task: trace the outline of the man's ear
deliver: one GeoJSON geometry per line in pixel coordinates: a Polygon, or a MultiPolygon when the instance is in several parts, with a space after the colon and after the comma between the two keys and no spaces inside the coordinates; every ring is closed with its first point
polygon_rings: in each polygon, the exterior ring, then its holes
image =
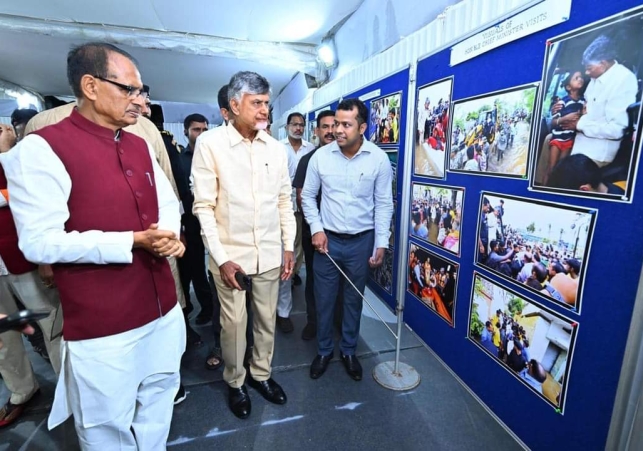
{"type": "Polygon", "coordinates": [[[581,185],[579,188],[580,191],[593,191],[593,190],[590,184],[583,184],[585,185],[581,185]]]}
{"type": "Polygon", "coordinates": [[[365,132],[368,126],[366,122],[363,122],[359,127],[360,134],[363,135],[365,132]]]}
{"type": "Polygon", "coordinates": [[[229,100],[230,108],[231,112],[235,115],[239,115],[239,102],[234,98],[233,98],[229,100]]]}
{"type": "Polygon", "coordinates": [[[80,83],[80,88],[83,96],[89,100],[94,101],[97,99],[98,84],[97,79],[90,75],[86,74],[81,78],[80,83]]]}

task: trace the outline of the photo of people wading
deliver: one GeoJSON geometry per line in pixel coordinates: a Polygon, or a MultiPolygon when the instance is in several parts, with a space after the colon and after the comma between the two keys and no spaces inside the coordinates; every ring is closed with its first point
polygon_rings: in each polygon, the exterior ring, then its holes
{"type": "Polygon", "coordinates": [[[643,70],[643,54],[640,43],[643,39],[643,11],[639,9],[550,40],[545,57],[541,98],[534,153],[536,157],[532,180],[534,190],[574,193],[578,195],[629,202],[633,194],[633,176],[639,160],[641,136],[636,132],[641,122],[641,74],[643,70]]]}
{"type": "Polygon", "coordinates": [[[537,85],[526,85],[495,93],[487,94],[473,98],[454,101],[449,148],[449,171],[473,173],[479,175],[493,175],[509,177],[524,177],[527,173],[532,122],[537,90],[537,85]]]}

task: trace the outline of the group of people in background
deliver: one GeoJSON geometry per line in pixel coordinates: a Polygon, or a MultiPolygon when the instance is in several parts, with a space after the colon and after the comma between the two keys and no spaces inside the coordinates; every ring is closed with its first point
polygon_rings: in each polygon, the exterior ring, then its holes
{"type": "Polygon", "coordinates": [[[492,207],[486,196],[483,201],[480,223],[478,258],[479,263],[522,284],[526,285],[544,295],[564,304],[575,306],[581,274],[582,259],[576,258],[574,252],[561,242],[557,244],[531,240],[523,237],[512,225],[503,223],[504,209],[503,199],[496,207],[492,207]]]}
{"type": "Polygon", "coordinates": [[[445,196],[433,196],[429,191],[425,191],[420,197],[413,197],[411,205],[410,235],[430,242],[443,248],[455,253],[459,252],[461,220],[461,206],[445,196]]]}
{"type": "MultiPolygon", "coordinates": [[[[73,48],[67,56],[68,77],[76,102],[40,113],[27,122],[26,135],[16,146],[14,127],[1,127],[0,186],[0,314],[9,314],[23,307],[51,311],[50,317],[39,322],[47,353],[59,377],[48,426],[54,428],[72,415],[82,450],[102,450],[124,445],[139,449],[164,449],[175,404],[186,398],[180,379],[180,361],[187,346],[198,345],[202,339],[189,325],[191,285],[200,305],[196,325],[212,324],[215,344],[205,363],[210,370],[223,366],[230,411],[242,420],[252,413],[247,384],[274,405],[287,403],[286,393],[271,375],[276,326],[287,333],[294,329],[289,317],[292,306],[291,280],[305,259],[307,319],[301,338],[318,340],[317,355],[311,364],[310,377],[320,378],[334,354],[335,309],[341,310],[340,357],[351,379],[362,379],[362,369],[356,355],[363,298],[368,271],[381,265],[388,247],[393,203],[391,193],[391,166],[385,152],[364,138],[369,118],[367,107],[359,99],[344,99],[335,110],[318,115],[316,133],[322,146],[317,149],[302,139],[306,118],[297,112],[288,118],[288,139],[281,143],[270,136],[270,83],[256,72],[237,72],[219,92],[218,100],[225,123],[212,129],[206,117],[195,113],[184,120],[187,147],[181,148],[163,128],[162,114],[151,102],[149,86],[143,85],[137,61],[125,51],[106,43],[89,43],[73,48]],[[341,283],[340,268],[357,288],[341,283]]],[[[14,422],[39,389],[18,330],[4,333],[0,372],[12,396],[0,411],[0,427],[14,422]]],[[[388,128],[395,129],[395,113],[387,112],[388,128]]]]}
{"type": "Polygon", "coordinates": [[[547,380],[548,374],[540,363],[535,359],[531,359],[529,350],[530,344],[525,329],[520,323],[520,312],[513,317],[499,309],[487,320],[480,339],[481,345],[506,365],[539,393],[543,394],[542,384],[547,380]]]}
{"type": "Polygon", "coordinates": [[[416,145],[423,143],[427,143],[432,149],[437,150],[444,151],[446,146],[446,131],[448,128],[450,103],[448,99],[439,99],[436,104],[431,105],[431,100],[427,97],[422,104],[418,106],[417,117],[417,122],[416,145]]]}

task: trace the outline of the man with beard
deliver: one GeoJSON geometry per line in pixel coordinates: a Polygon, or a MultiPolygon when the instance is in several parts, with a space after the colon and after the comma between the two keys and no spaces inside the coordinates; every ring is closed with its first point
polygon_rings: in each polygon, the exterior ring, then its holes
{"type": "Polygon", "coordinates": [[[358,290],[348,284],[344,284],[344,297],[342,335],[340,346],[342,360],[347,372],[352,379],[358,381],[362,379],[362,368],[355,354],[358,340],[364,290],[369,268],[376,268],[382,264],[389,241],[393,202],[391,189],[392,177],[391,165],[387,156],[379,147],[364,139],[363,135],[367,128],[368,110],[360,99],[346,99],[339,103],[335,116],[335,142],[323,147],[311,158],[304,187],[302,191],[302,203],[305,215],[311,229],[313,246],[318,252],[314,256],[315,298],[317,305],[317,329],[318,351],[310,369],[311,378],[316,379],[325,372],[334,350],[332,317],[341,275],[334,261],[358,290]],[[322,193],[321,205],[317,207],[317,197],[321,187],[322,193]]]}
{"type": "MultiPolygon", "coordinates": [[[[316,335],[316,315],[314,291],[314,274],[313,270],[314,250],[312,243],[312,237],[309,224],[304,220],[302,223],[302,245],[305,257],[306,273],[306,278],[305,293],[306,301],[307,323],[302,332],[302,339],[307,340],[313,339],[316,335]]],[[[316,120],[318,124],[314,130],[320,144],[319,148],[334,142],[334,126],[335,112],[330,109],[320,112],[316,120]]],[[[293,186],[296,190],[298,211],[302,211],[301,194],[306,178],[306,174],[310,160],[317,150],[317,148],[302,157],[298,165],[295,177],[293,182],[293,186]]],[[[318,205],[321,200],[321,191],[318,196],[318,205]]]]}

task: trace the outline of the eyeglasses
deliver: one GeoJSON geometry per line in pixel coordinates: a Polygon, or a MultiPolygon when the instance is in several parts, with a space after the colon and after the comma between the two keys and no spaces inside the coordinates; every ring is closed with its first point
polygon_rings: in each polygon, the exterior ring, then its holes
{"type": "Polygon", "coordinates": [[[128,97],[132,98],[136,98],[140,96],[147,99],[148,91],[144,87],[140,88],[129,85],[122,84],[106,78],[96,75],[93,77],[102,81],[107,82],[121,89],[126,92],[128,97]]]}

